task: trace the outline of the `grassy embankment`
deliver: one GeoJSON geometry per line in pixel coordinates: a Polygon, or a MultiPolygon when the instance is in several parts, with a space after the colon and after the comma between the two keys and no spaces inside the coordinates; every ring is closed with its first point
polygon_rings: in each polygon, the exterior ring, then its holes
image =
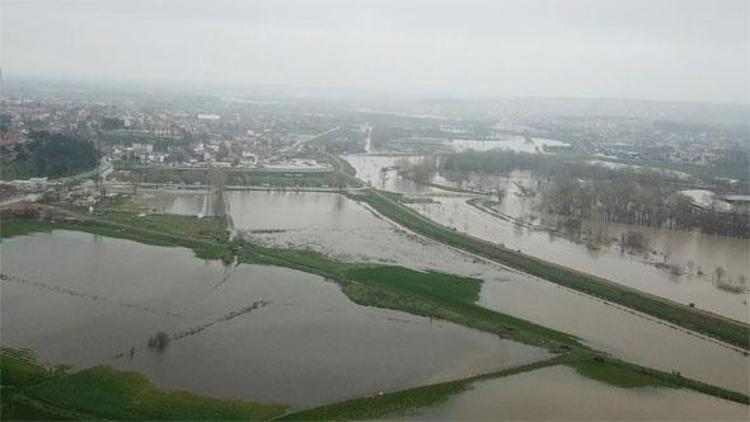
{"type": "Polygon", "coordinates": [[[750,349],[750,327],[745,324],[698,310],[587,274],[539,259],[456,231],[435,223],[399,202],[400,195],[373,191],[360,194],[350,194],[351,198],[368,204],[385,216],[419,234],[468,252],[475,254],[572,289],[645,313],[688,329],[696,331],[745,349],[750,349]]]}
{"type": "MultiPolygon", "coordinates": [[[[562,352],[565,364],[574,365],[582,375],[620,386],[650,385],[657,380],[665,385],[688,388],[708,394],[748,404],[747,396],[659,371],[603,357],[579,344],[574,337],[481,307],[475,303],[478,298],[481,281],[442,273],[426,273],[393,266],[342,263],[310,251],[269,248],[248,243],[199,239],[186,237],[185,222],[192,217],[164,216],[138,217],[138,226],[125,226],[125,216],[114,216],[112,221],[96,221],[69,223],[55,223],[25,219],[5,220],[1,230],[4,237],[55,229],[70,229],[134,240],[149,244],[182,246],[192,248],[199,257],[212,258],[203,251],[211,250],[214,259],[236,255],[240,262],[282,266],[321,275],[338,281],[346,295],[359,304],[404,311],[415,314],[443,319],[522,342],[562,352]]],[[[30,412],[41,407],[51,412],[49,405],[68,403],[68,393],[75,395],[74,407],[67,406],[55,412],[83,412],[98,416],[124,418],[129,415],[135,418],[150,417],[157,418],[183,417],[193,419],[207,417],[208,412],[227,412],[252,411],[258,405],[253,403],[216,401],[209,399],[205,402],[192,395],[183,396],[157,392],[136,376],[100,368],[81,378],[70,376],[62,388],[51,387],[14,396],[16,408],[30,412]],[[125,405],[131,401],[117,403],[113,410],[99,409],[100,403],[109,395],[120,397],[140,397],[140,393],[166,402],[193,399],[197,408],[189,408],[179,415],[146,407],[151,415],[141,414],[125,405]],[[103,389],[104,393],[88,392],[90,386],[103,389]]],[[[463,381],[427,386],[372,398],[366,398],[325,407],[326,417],[337,418],[377,417],[382,412],[401,411],[436,403],[459,391],[476,378],[463,381]]],[[[207,221],[215,229],[221,226],[207,221]]],[[[532,366],[518,371],[536,369],[532,366]]],[[[312,417],[304,412],[301,417],[312,417]]]]}
{"type": "Polygon", "coordinates": [[[2,386],[2,416],[3,420],[20,419],[75,419],[80,420],[103,419],[132,420],[266,420],[286,413],[286,406],[260,404],[247,401],[214,399],[186,392],[166,392],[158,390],[142,375],[101,367],[86,369],[79,372],[69,372],[64,369],[43,367],[30,354],[12,350],[4,349],[0,353],[0,382],[2,386]]]}

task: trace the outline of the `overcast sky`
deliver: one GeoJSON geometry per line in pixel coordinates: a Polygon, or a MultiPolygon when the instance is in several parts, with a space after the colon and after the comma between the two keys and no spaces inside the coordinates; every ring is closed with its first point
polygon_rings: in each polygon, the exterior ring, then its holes
{"type": "Polygon", "coordinates": [[[6,75],[105,80],[244,83],[347,88],[424,95],[489,96],[619,97],[674,100],[748,102],[750,63],[748,27],[750,12],[749,1],[717,0],[549,0],[490,1],[468,0],[387,0],[369,1],[347,0],[180,1],[108,0],[74,1],[57,0],[2,0],[2,68],[6,75]]]}

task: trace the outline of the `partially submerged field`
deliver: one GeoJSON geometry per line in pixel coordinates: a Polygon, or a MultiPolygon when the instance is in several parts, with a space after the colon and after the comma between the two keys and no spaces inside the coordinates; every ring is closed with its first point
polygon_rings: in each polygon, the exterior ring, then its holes
{"type": "Polygon", "coordinates": [[[419,234],[457,248],[492,260],[507,266],[581,292],[604,299],[675,324],[690,330],[697,331],[723,341],[750,350],[750,327],[746,324],[721,317],[647,294],[603,279],[558,265],[478,239],[437,224],[420,215],[415,211],[400,203],[401,195],[371,190],[365,193],[349,195],[354,199],[366,203],[388,218],[419,234]]]}
{"type": "MultiPolygon", "coordinates": [[[[222,220],[158,215],[139,217],[125,213],[112,213],[95,219],[79,219],[68,222],[55,222],[24,218],[3,219],[2,238],[58,229],[75,230],[162,246],[178,246],[190,248],[200,258],[279,266],[317,274],[337,281],[346,295],[358,304],[392,309],[449,321],[526,344],[543,347],[561,356],[551,360],[485,375],[480,378],[501,376],[555,364],[574,366],[582,375],[619,386],[632,387],[652,385],[686,388],[741,403],[748,403],[748,396],[684,378],[678,374],[666,373],[612,359],[583,345],[574,337],[476,305],[481,280],[442,273],[427,273],[390,265],[342,263],[313,252],[266,247],[239,240],[229,240],[222,220]]],[[[124,418],[130,414],[139,418],[200,418],[209,417],[265,419],[285,413],[281,406],[208,399],[196,399],[191,395],[173,395],[156,390],[140,377],[101,368],[63,375],[58,371],[48,387],[27,388],[20,380],[2,388],[16,393],[4,395],[4,413],[20,417],[44,414],[75,417],[90,416],[124,418]],[[190,400],[191,406],[178,409],[145,406],[139,414],[127,406],[130,401],[115,400],[116,406],[101,409],[102,396],[86,390],[100,384],[107,395],[119,394],[129,397],[139,397],[150,404],[156,396],[158,404],[190,400]]],[[[287,415],[292,418],[317,417],[353,419],[399,414],[415,408],[437,404],[452,395],[464,390],[475,378],[433,385],[325,407],[305,413],[287,415]]],[[[20,359],[12,350],[3,354],[3,380],[15,380],[19,371],[5,364],[20,365],[30,377],[39,372],[28,358],[20,359]]]]}

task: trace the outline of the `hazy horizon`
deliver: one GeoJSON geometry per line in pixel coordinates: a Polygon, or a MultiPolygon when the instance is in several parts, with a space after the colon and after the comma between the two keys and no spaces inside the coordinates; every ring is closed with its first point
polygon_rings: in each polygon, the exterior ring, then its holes
{"type": "Polygon", "coordinates": [[[169,86],[277,86],[416,97],[632,99],[687,102],[747,103],[750,67],[748,49],[748,2],[740,1],[450,1],[290,1],[111,1],[105,2],[32,0],[28,1],[2,0],[2,69],[6,79],[23,77],[125,84],[163,84],[169,86]]]}

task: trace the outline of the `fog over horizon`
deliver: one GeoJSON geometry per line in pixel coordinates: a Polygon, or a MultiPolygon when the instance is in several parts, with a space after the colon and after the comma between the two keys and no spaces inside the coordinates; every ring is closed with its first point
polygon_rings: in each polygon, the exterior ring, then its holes
{"type": "Polygon", "coordinates": [[[651,0],[617,1],[570,0],[494,1],[465,0],[361,1],[354,0],[166,1],[1,0],[0,5],[0,60],[4,76],[145,83],[232,85],[272,85],[331,88],[419,96],[626,98],[672,101],[722,102],[750,103],[750,43],[748,33],[750,2],[730,0],[651,0]]]}

